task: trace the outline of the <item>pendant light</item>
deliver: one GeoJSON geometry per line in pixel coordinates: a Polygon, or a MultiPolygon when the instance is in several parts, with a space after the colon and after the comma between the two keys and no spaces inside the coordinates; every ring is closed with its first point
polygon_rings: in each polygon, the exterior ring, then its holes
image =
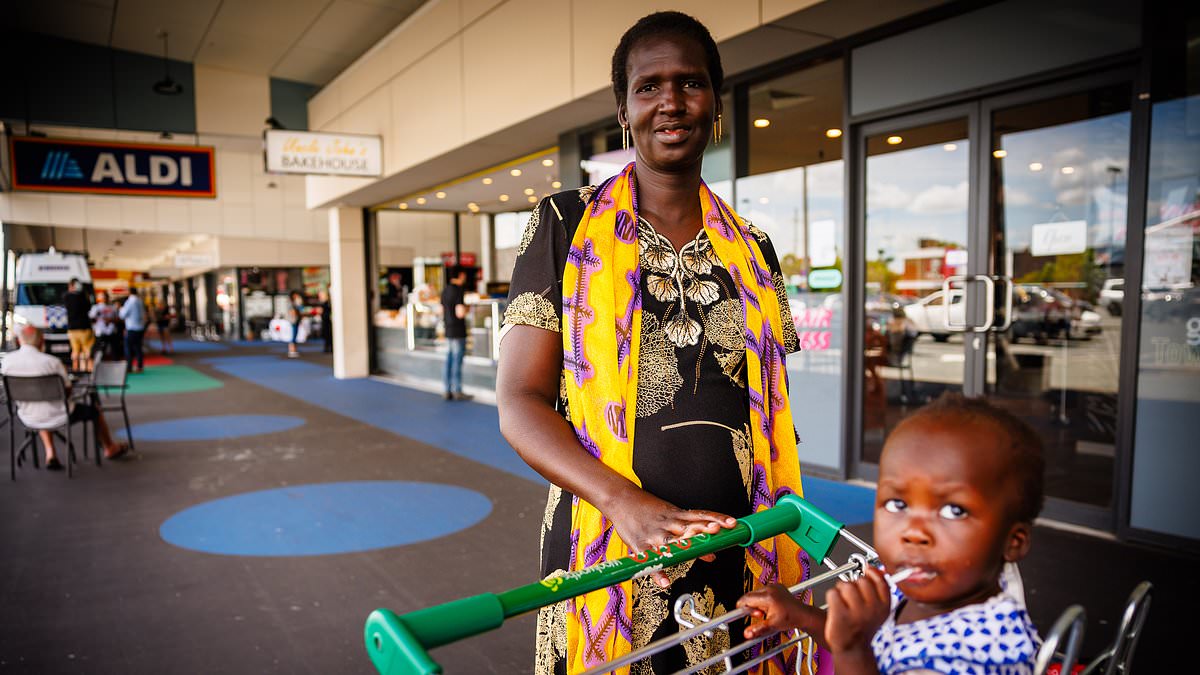
{"type": "Polygon", "coordinates": [[[164,71],[164,78],[153,84],[153,89],[157,94],[172,96],[177,95],[182,93],[183,89],[182,85],[171,77],[169,73],[168,50],[168,32],[165,30],[160,30],[157,36],[162,38],[164,45],[163,61],[164,71]]]}

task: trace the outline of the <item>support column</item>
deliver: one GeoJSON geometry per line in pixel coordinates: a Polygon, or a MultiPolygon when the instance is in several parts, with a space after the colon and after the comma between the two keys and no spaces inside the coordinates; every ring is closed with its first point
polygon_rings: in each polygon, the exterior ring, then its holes
{"type": "Polygon", "coordinates": [[[332,287],[330,293],[334,342],[334,376],[339,379],[359,378],[369,376],[369,353],[366,279],[366,262],[364,258],[364,227],[362,210],[358,208],[338,207],[329,210],[330,279],[332,287]]]}

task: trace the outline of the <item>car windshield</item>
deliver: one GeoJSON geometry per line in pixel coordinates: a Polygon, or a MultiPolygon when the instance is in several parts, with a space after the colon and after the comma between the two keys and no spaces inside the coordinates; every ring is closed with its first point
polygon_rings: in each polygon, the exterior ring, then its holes
{"type": "MultiPolygon", "coordinates": [[[[24,283],[18,284],[16,305],[62,305],[64,296],[68,289],[68,283],[40,283],[24,283]]],[[[82,287],[83,292],[90,298],[92,294],[92,285],[84,283],[82,287]]]]}

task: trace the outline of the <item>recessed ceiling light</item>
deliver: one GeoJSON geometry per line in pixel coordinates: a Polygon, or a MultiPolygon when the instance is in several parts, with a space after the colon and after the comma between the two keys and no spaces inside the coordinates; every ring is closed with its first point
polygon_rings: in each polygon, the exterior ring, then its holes
{"type": "Polygon", "coordinates": [[[825,131],[825,135],[829,138],[837,138],[842,136],[842,130],[838,128],[830,128],[825,131]]]}
{"type": "Polygon", "coordinates": [[[510,175],[514,177],[518,177],[522,175],[522,173],[521,169],[515,168],[510,170],[510,175]]]}
{"type": "Polygon", "coordinates": [[[536,191],[532,188],[525,188],[524,190],[524,194],[529,195],[533,195],[536,191]]]}
{"type": "Polygon", "coordinates": [[[485,185],[490,185],[493,183],[493,179],[490,177],[486,177],[482,179],[482,183],[485,185]]]}
{"type": "Polygon", "coordinates": [[[438,191],[435,196],[439,199],[443,199],[446,197],[446,193],[443,191],[438,191]]]}
{"type": "Polygon", "coordinates": [[[943,145],[943,150],[948,152],[952,152],[957,149],[957,145],[953,143],[948,143],[943,145]]]}
{"type": "Polygon", "coordinates": [[[401,202],[398,204],[398,208],[402,210],[408,209],[408,204],[405,202],[401,202]]]}
{"type": "Polygon", "coordinates": [[[423,197],[418,197],[420,198],[417,198],[416,202],[418,205],[422,205],[426,203],[427,200],[423,197]]]}
{"type": "Polygon", "coordinates": [[[765,197],[760,197],[758,201],[760,204],[764,204],[764,205],[769,203],[769,198],[764,196],[765,197]]]}
{"type": "Polygon", "coordinates": [[[765,118],[758,118],[753,121],[753,125],[757,128],[766,128],[770,126],[770,120],[765,118]]]}
{"type": "Polygon", "coordinates": [[[1042,163],[1038,162],[1034,162],[1029,164],[1029,170],[1035,172],[1040,171],[1044,168],[1042,163]]]}
{"type": "Polygon", "coordinates": [[[1007,151],[1002,149],[998,149],[993,151],[993,157],[1000,159],[1007,156],[1007,151]]]}
{"type": "Polygon", "coordinates": [[[903,139],[902,136],[894,135],[887,137],[886,142],[890,145],[896,145],[902,143],[903,139]]]}
{"type": "Polygon", "coordinates": [[[562,183],[561,182],[556,180],[551,183],[552,187],[556,189],[560,189],[562,187],[562,183]]]}
{"type": "Polygon", "coordinates": [[[471,202],[467,204],[468,209],[474,212],[478,211],[480,207],[476,203],[472,202],[471,202]]]}
{"type": "Polygon", "coordinates": [[[548,167],[553,166],[554,164],[554,160],[550,158],[546,158],[541,161],[543,166],[548,167]]]}
{"type": "Polygon", "coordinates": [[[1070,166],[1065,166],[1061,168],[1061,173],[1065,175],[1069,175],[1075,173],[1075,168],[1070,166]]]}
{"type": "Polygon", "coordinates": [[[537,203],[538,199],[536,196],[529,196],[528,198],[528,202],[531,203],[537,203]]]}
{"type": "Polygon", "coordinates": [[[503,202],[507,202],[509,199],[509,195],[505,194],[501,194],[500,196],[499,194],[499,201],[503,202]]]}

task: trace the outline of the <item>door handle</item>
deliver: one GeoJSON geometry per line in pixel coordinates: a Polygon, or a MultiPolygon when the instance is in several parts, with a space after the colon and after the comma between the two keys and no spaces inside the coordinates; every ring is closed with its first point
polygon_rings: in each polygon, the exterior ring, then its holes
{"type": "Polygon", "coordinates": [[[960,323],[952,322],[951,317],[951,309],[953,305],[953,299],[959,294],[965,294],[965,288],[953,288],[954,284],[960,283],[966,285],[973,277],[969,275],[956,275],[945,278],[942,285],[943,296],[942,301],[944,310],[943,315],[943,323],[947,330],[961,332],[966,331],[968,327],[966,321],[964,301],[964,321],[960,323]]]}
{"type": "Polygon", "coordinates": [[[1000,282],[1006,289],[1004,297],[1004,317],[1002,325],[994,328],[998,332],[1002,332],[1006,331],[1011,327],[1013,320],[1013,297],[1015,290],[1012,278],[1008,276],[995,276],[995,280],[1000,282]]]}
{"type": "Polygon", "coordinates": [[[987,332],[991,329],[994,323],[995,295],[995,284],[992,278],[987,275],[973,275],[970,280],[982,282],[985,287],[985,320],[982,325],[972,327],[973,331],[978,333],[987,332]]]}

